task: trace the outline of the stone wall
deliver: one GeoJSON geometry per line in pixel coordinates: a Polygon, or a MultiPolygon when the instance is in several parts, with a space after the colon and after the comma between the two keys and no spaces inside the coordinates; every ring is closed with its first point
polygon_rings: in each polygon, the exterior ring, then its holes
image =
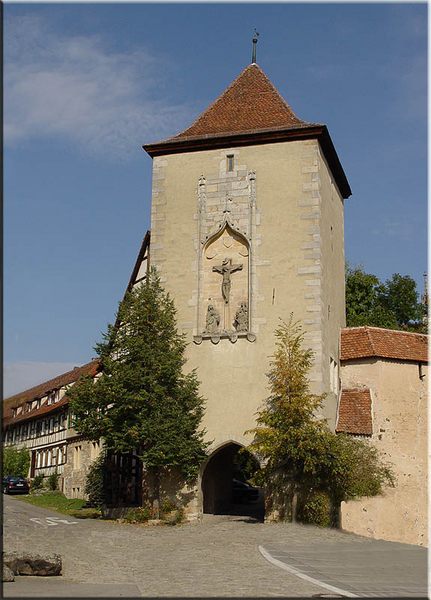
{"type": "Polygon", "coordinates": [[[427,546],[427,367],[422,367],[424,377],[420,378],[419,366],[415,363],[380,359],[362,359],[355,361],[350,361],[342,366],[342,379],[344,388],[365,386],[370,388],[372,401],[373,432],[371,440],[382,454],[384,459],[392,464],[397,480],[395,488],[387,488],[383,496],[362,499],[341,504],[342,529],[370,537],[427,546]]]}
{"type": "Polygon", "coordinates": [[[67,458],[63,473],[63,493],[69,498],[79,498],[86,499],[85,486],[87,474],[90,466],[100,453],[100,443],[90,442],[78,437],[75,437],[68,440],[67,451],[67,458]]]}

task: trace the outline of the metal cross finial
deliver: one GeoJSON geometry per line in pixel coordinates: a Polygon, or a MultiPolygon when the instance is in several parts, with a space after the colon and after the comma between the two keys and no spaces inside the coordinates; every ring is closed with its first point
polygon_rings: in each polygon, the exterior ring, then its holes
{"type": "Polygon", "coordinates": [[[252,64],[255,64],[256,62],[256,48],[258,40],[259,33],[257,31],[255,27],[254,32],[254,36],[252,40],[253,45],[252,56],[252,64]]]}

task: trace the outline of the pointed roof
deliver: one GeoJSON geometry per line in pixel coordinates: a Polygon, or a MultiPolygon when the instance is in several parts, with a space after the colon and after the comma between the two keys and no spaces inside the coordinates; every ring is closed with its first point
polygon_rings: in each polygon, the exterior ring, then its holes
{"type": "Polygon", "coordinates": [[[345,199],[351,195],[350,188],[326,126],[322,124],[307,122],[299,119],[262,70],[256,63],[251,63],[240,74],[216,100],[186,129],[177,135],[159,142],[143,145],[144,150],[152,157],[166,154],[251,145],[306,139],[318,139],[342,195],[345,199]]]}
{"type": "Polygon", "coordinates": [[[219,97],[199,116],[191,126],[175,137],[176,140],[197,136],[216,134],[228,134],[278,128],[295,127],[312,124],[300,120],[257,64],[250,64],[241,73],[219,97]]]}

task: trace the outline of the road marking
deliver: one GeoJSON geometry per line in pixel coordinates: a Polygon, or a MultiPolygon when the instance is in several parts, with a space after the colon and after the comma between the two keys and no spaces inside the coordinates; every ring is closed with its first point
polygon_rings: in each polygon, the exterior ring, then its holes
{"type": "Polygon", "coordinates": [[[58,525],[62,523],[67,525],[78,524],[78,521],[69,521],[65,519],[62,519],[58,517],[46,517],[44,522],[44,520],[40,518],[30,518],[30,521],[35,522],[35,523],[43,526],[45,525],[49,526],[53,526],[58,525]]]}
{"type": "Polygon", "coordinates": [[[335,593],[348,597],[361,597],[355,594],[341,589],[316,579],[307,575],[303,573],[297,569],[277,559],[273,558],[265,548],[259,545],[258,547],[259,551],[266,560],[271,563],[298,577],[314,584],[335,593]]]}

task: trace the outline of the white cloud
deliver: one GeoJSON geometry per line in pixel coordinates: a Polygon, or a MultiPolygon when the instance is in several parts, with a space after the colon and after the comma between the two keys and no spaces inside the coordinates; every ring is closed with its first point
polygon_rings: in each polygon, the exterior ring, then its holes
{"type": "Polygon", "coordinates": [[[76,366],[80,366],[80,363],[59,362],[39,362],[13,362],[4,364],[3,378],[4,394],[5,398],[16,394],[71,370],[76,366]]]}
{"type": "Polygon", "coordinates": [[[11,17],[5,23],[5,55],[4,72],[5,94],[5,116],[4,131],[6,144],[15,144],[27,139],[56,136],[74,142],[87,152],[115,157],[123,157],[134,151],[143,143],[176,133],[178,124],[187,120],[188,112],[185,106],[174,105],[164,99],[158,89],[164,84],[163,74],[169,66],[143,49],[124,52],[113,51],[100,36],[58,36],[40,17],[11,17]]]}

